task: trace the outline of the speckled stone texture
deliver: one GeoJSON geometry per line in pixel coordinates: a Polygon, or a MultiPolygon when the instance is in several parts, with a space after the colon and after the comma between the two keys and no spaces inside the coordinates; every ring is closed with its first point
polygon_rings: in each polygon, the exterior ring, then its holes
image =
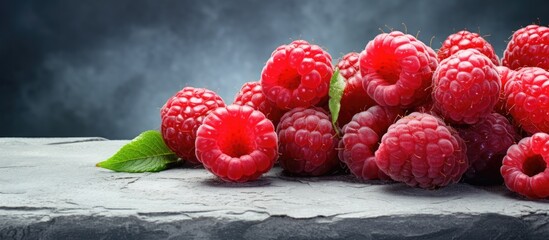
{"type": "Polygon", "coordinates": [[[549,239],[549,200],[529,201],[506,190],[504,186],[490,187],[477,187],[461,183],[434,191],[412,188],[396,183],[370,182],[366,183],[355,180],[352,176],[337,176],[310,178],[287,177],[278,166],[257,181],[243,184],[223,183],[204,169],[180,167],[157,173],[118,173],[95,167],[96,163],[109,157],[128,141],[113,141],[100,138],[50,138],[46,139],[0,138],[0,239],[397,239],[406,238],[441,239],[549,239]]]}

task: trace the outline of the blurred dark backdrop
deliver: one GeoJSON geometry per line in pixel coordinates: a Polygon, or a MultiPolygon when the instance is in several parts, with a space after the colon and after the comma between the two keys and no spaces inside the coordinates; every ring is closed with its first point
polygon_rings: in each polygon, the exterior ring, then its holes
{"type": "Polygon", "coordinates": [[[159,109],[169,97],[184,86],[204,87],[217,91],[228,104],[244,82],[258,80],[263,65],[277,46],[301,38],[322,46],[329,51],[335,61],[349,51],[360,51],[382,29],[387,32],[392,28],[416,35],[428,45],[433,35],[432,47],[437,50],[446,36],[463,28],[486,35],[500,57],[513,30],[532,23],[547,24],[549,1],[408,1],[330,1],[248,1],[244,0],[168,1],[145,0],[37,1],[14,0],[0,2],[0,136],[100,136],[114,139],[131,138],[146,129],[157,129],[159,125],[159,109]]]}

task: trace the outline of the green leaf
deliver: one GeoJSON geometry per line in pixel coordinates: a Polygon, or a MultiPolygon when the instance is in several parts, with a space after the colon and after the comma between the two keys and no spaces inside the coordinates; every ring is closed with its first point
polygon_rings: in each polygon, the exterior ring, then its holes
{"type": "Polygon", "coordinates": [[[339,136],[339,128],[338,130],[337,122],[341,105],[340,103],[346,84],[344,77],[339,73],[339,69],[336,69],[332,77],[330,82],[329,97],[330,97],[329,102],[329,108],[331,113],[332,121],[333,126],[339,136]]]}
{"type": "Polygon", "coordinates": [[[129,172],[133,173],[142,172],[156,172],[164,170],[170,165],[177,162],[177,157],[164,143],[161,133],[153,130],[149,130],[142,133],[127,144],[123,146],[120,150],[107,160],[97,163],[96,166],[119,172],[129,172]]]}

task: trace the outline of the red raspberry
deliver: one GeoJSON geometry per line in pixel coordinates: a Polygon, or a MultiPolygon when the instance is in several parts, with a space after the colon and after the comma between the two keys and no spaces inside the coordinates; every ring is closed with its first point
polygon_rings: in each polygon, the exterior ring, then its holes
{"type": "Polygon", "coordinates": [[[265,114],[267,118],[271,120],[276,127],[281,117],[285,111],[279,109],[271,102],[267,100],[262,90],[260,82],[248,82],[243,85],[241,89],[237,94],[233,103],[239,105],[246,105],[250,106],[256,110],[258,110],[265,114]]]}
{"type": "Polygon", "coordinates": [[[463,174],[469,167],[466,154],[466,146],[464,142],[455,130],[445,125],[443,121],[429,114],[414,112],[407,116],[400,119],[394,124],[389,127],[388,131],[382,138],[381,143],[378,149],[375,153],[376,163],[381,170],[396,181],[403,182],[408,185],[431,189],[448,185],[448,184],[458,182],[463,174]]]}
{"type": "Polygon", "coordinates": [[[296,108],[284,114],[277,129],[279,140],[279,146],[281,155],[279,159],[282,168],[293,174],[305,176],[319,176],[327,173],[333,170],[338,166],[339,162],[336,149],[338,142],[335,131],[332,126],[330,119],[326,112],[319,108],[314,107],[306,109],[302,108],[296,108]]]}
{"type": "Polygon", "coordinates": [[[491,113],[499,98],[501,82],[495,66],[487,57],[476,50],[472,49],[461,50],[441,62],[433,77],[433,89],[432,96],[436,107],[441,113],[444,118],[448,121],[460,124],[474,124],[491,113]]]}
{"type": "Polygon", "coordinates": [[[467,154],[470,166],[463,178],[468,182],[475,184],[484,185],[501,184],[503,181],[500,171],[502,160],[510,146],[516,143],[520,137],[517,133],[514,128],[505,117],[497,113],[492,113],[480,122],[465,128],[457,128],[458,132],[467,145],[467,154]]]}
{"type": "Polygon", "coordinates": [[[415,105],[419,105],[424,101],[429,99],[432,75],[436,68],[438,63],[436,53],[429,47],[411,35],[396,31],[380,34],[367,44],[365,49],[360,55],[360,68],[363,78],[363,87],[370,97],[374,99],[380,106],[392,106],[409,107],[415,105]]]}
{"type": "Polygon", "coordinates": [[[500,77],[501,82],[501,86],[499,99],[497,103],[494,108],[495,111],[505,116],[509,113],[508,112],[505,106],[506,97],[505,96],[505,87],[506,83],[510,81],[514,76],[516,72],[516,71],[510,69],[504,66],[496,66],[496,69],[500,77]]]}
{"type": "Polygon", "coordinates": [[[271,121],[266,118],[264,114],[248,106],[230,105],[229,106],[215,109],[204,120],[203,124],[198,128],[196,142],[196,156],[204,165],[206,169],[225,181],[244,182],[256,179],[264,173],[270,170],[274,164],[277,157],[278,142],[274,127],[271,121]]]}
{"type": "Polygon", "coordinates": [[[372,106],[367,110],[356,114],[348,124],[343,127],[343,136],[339,143],[339,157],[347,166],[350,170],[352,174],[361,179],[367,180],[380,179],[390,179],[387,175],[380,171],[375,161],[374,154],[378,147],[378,143],[382,136],[386,133],[389,126],[394,123],[398,116],[402,116],[403,112],[400,108],[396,108],[376,106],[372,106]]]}
{"type": "Polygon", "coordinates": [[[194,164],[199,163],[195,155],[195,147],[196,131],[202,122],[204,117],[211,111],[216,108],[225,106],[222,98],[212,91],[207,89],[201,88],[185,87],[169,99],[161,109],[161,130],[164,141],[169,148],[176,153],[177,156],[194,164]]]}
{"type": "Polygon", "coordinates": [[[519,143],[512,146],[508,149],[507,154],[503,160],[503,165],[501,168],[501,173],[504,179],[505,184],[511,191],[516,192],[529,198],[549,198],[549,168],[547,167],[549,163],[549,135],[546,133],[537,133],[530,137],[523,138],[519,143]]]}
{"type": "Polygon", "coordinates": [[[496,65],[500,65],[499,60],[491,44],[489,43],[477,33],[472,33],[464,30],[450,35],[443,43],[441,47],[438,52],[438,57],[439,61],[446,59],[460,50],[469,49],[475,49],[486,56],[496,65]]]}
{"type": "Polygon", "coordinates": [[[363,111],[376,104],[374,100],[369,97],[362,87],[362,76],[359,70],[359,54],[355,52],[352,52],[347,54],[341,59],[337,65],[339,72],[345,80],[345,86],[342,97],[340,101],[341,105],[337,121],[339,126],[343,126],[351,120],[355,114],[363,111]]]}
{"type": "Polygon", "coordinates": [[[264,67],[262,71],[261,82],[265,96],[279,108],[284,109],[291,109],[297,107],[308,107],[317,103],[327,97],[329,88],[330,81],[333,71],[331,55],[318,46],[310,44],[306,41],[302,40],[297,40],[287,45],[283,45],[279,47],[274,51],[264,67]]]}
{"type": "Polygon", "coordinates": [[[535,25],[530,25],[515,31],[505,50],[502,64],[514,70],[524,67],[539,67],[549,71],[549,46],[549,28],[547,27],[535,25]]]}
{"type": "Polygon", "coordinates": [[[515,75],[512,81],[508,82],[505,87],[506,105],[515,122],[527,132],[532,134],[538,132],[549,132],[549,73],[543,69],[535,67],[526,67],[518,70],[515,75]]]}

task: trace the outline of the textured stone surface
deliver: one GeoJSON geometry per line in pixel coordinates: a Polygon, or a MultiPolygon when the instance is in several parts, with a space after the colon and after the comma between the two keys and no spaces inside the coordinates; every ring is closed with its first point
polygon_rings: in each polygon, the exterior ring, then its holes
{"type": "Polygon", "coordinates": [[[265,239],[392,239],[396,238],[465,239],[549,239],[549,200],[529,201],[509,192],[504,186],[490,187],[476,187],[465,184],[458,184],[434,191],[410,188],[402,184],[389,184],[381,182],[361,183],[350,176],[336,176],[316,178],[298,178],[285,176],[279,168],[275,168],[258,181],[242,184],[223,183],[203,169],[177,168],[157,173],[132,174],[115,172],[95,167],[96,163],[109,157],[128,141],[110,141],[99,138],[54,138],[44,139],[0,138],[0,239],[136,239],[159,239],[172,238],[195,239],[265,239]]]}

